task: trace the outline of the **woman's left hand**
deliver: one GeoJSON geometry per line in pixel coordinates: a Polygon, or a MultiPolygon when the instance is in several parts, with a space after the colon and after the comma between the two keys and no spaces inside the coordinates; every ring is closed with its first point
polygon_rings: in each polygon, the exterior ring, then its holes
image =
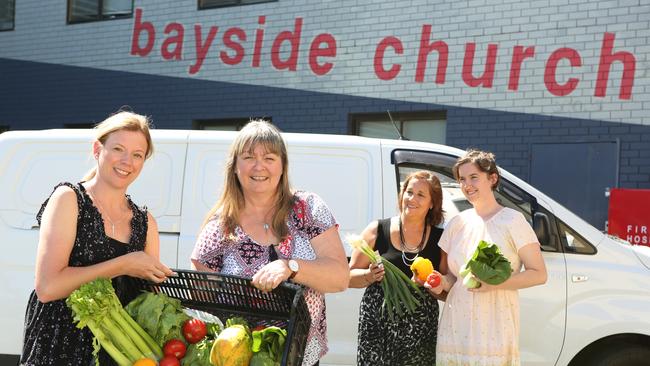
{"type": "Polygon", "coordinates": [[[282,282],[287,280],[291,273],[291,271],[284,260],[279,259],[267,264],[258,271],[252,278],[252,285],[263,291],[270,291],[279,286],[282,282]]]}
{"type": "Polygon", "coordinates": [[[499,288],[499,285],[491,285],[476,278],[476,280],[482,285],[476,288],[468,288],[467,290],[471,292],[486,292],[495,290],[499,288]]]}

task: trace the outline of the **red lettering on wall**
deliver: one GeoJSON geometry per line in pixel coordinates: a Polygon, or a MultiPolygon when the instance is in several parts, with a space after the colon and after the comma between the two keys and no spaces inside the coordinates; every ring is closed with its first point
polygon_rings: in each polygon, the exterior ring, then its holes
{"type": "Polygon", "coordinates": [[[508,89],[513,90],[517,90],[518,88],[521,68],[521,65],[524,59],[534,57],[535,51],[535,46],[523,48],[525,46],[515,46],[513,49],[513,55],[511,64],[510,75],[508,83],[508,89]]]}
{"type": "Polygon", "coordinates": [[[310,46],[309,57],[309,65],[314,74],[321,76],[328,73],[333,67],[333,62],[327,62],[320,64],[318,62],[318,57],[328,57],[332,58],[336,56],[337,52],[337,47],[335,38],[331,34],[323,33],[325,34],[320,34],[315,37],[310,46]],[[321,48],[320,45],[325,45],[325,48],[321,48]]]}
{"type": "Polygon", "coordinates": [[[431,32],[431,25],[424,25],[422,28],[418,58],[415,77],[415,82],[422,83],[424,80],[428,56],[433,51],[438,51],[438,63],[435,81],[438,84],[444,84],[445,80],[448,61],[448,47],[446,43],[442,41],[436,41],[430,44],[431,32]]]}
{"type": "Polygon", "coordinates": [[[241,44],[233,39],[233,37],[237,37],[239,41],[246,41],[246,34],[242,28],[234,27],[230,28],[224,33],[223,40],[225,46],[235,51],[235,55],[231,56],[225,51],[220,51],[220,59],[226,64],[231,65],[235,65],[240,63],[244,57],[245,53],[244,49],[241,44]]]}
{"type": "Polygon", "coordinates": [[[131,55],[146,56],[150,53],[154,45],[155,37],[155,30],[153,24],[150,22],[142,22],[142,9],[138,8],[137,7],[136,11],[133,29],[131,49],[130,53],[131,55]],[[142,31],[145,31],[147,34],[147,39],[146,46],[141,49],[139,39],[142,31]]]}
{"type": "Polygon", "coordinates": [[[399,73],[402,65],[398,63],[393,64],[387,71],[384,66],[384,56],[386,48],[391,47],[394,49],[396,54],[401,55],[403,52],[403,47],[402,43],[398,38],[391,36],[382,39],[376,47],[374,58],[374,70],[377,77],[382,80],[393,80],[399,73]]]}
{"type": "Polygon", "coordinates": [[[479,77],[475,77],[473,74],[473,67],[475,51],[475,43],[470,42],[466,44],[462,72],[462,79],[468,86],[473,87],[481,86],[489,89],[492,86],[494,75],[498,45],[494,44],[489,44],[488,47],[485,68],[483,74],[479,77]]]}
{"type": "Polygon", "coordinates": [[[218,27],[214,26],[211,27],[204,43],[202,43],[201,25],[198,24],[194,26],[195,32],[196,63],[189,68],[189,73],[193,74],[197,73],[200,69],[206,56],[209,49],[218,31],[218,27]]]}
{"type": "Polygon", "coordinates": [[[572,67],[580,67],[582,64],[581,58],[579,54],[576,50],[569,48],[560,48],[552,53],[549,58],[546,65],[544,75],[544,82],[549,92],[554,95],[559,96],[565,96],[575,90],[579,82],[579,78],[569,78],[565,84],[561,84],[557,83],[556,74],[557,65],[561,59],[568,59],[572,67]]]}
{"type": "Polygon", "coordinates": [[[271,60],[274,67],[279,70],[288,69],[294,72],[297,68],[297,64],[302,26],[302,18],[295,18],[294,31],[286,31],[280,32],[273,42],[271,50],[271,60]],[[280,50],[283,42],[289,41],[290,54],[288,58],[284,61],[280,59],[280,50]]]}
{"type": "Polygon", "coordinates": [[[184,37],[184,28],[181,24],[177,23],[169,23],[165,28],[164,33],[167,35],[172,32],[176,32],[176,36],[172,36],[165,39],[161,47],[161,54],[164,60],[182,60],[182,53],[184,37]],[[173,50],[169,50],[171,46],[175,46],[173,50]]]}
{"type": "Polygon", "coordinates": [[[630,99],[631,97],[634,80],[636,60],[633,54],[629,52],[623,51],[612,53],[613,45],[615,38],[615,34],[607,32],[604,35],[602,44],[594,97],[605,97],[611,64],[615,61],[619,61],[623,63],[624,70],[622,76],[619,94],[619,99],[630,99]]]}
{"type": "MultiPolygon", "coordinates": [[[[252,67],[259,67],[261,58],[261,51],[263,43],[264,35],[264,29],[260,27],[257,28],[256,33],[252,63],[252,67]]],[[[258,24],[262,27],[265,23],[265,16],[258,16],[258,24]]]]}

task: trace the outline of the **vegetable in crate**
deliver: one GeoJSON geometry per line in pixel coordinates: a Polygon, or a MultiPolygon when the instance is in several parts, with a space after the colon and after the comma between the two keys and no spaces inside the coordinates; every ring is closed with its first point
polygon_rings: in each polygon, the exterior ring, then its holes
{"type": "Polygon", "coordinates": [[[208,330],[205,323],[198,319],[193,318],[186,321],[183,325],[182,329],[183,335],[188,343],[196,343],[205,338],[208,333],[208,330]]]}
{"type": "Polygon", "coordinates": [[[136,323],[122,307],[110,280],[100,278],[83,285],[72,293],[66,300],[67,306],[71,309],[78,328],[88,327],[95,337],[95,343],[94,356],[99,352],[99,346],[103,347],[115,362],[121,366],[131,366],[135,362],[144,358],[159,359],[162,355],[162,351],[152,338],[136,323]]]}
{"type": "Polygon", "coordinates": [[[248,328],[241,324],[236,324],[231,326],[227,326],[219,335],[212,346],[210,354],[210,362],[215,366],[248,366],[252,356],[252,340],[248,328]]]}
{"type": "Polygon", "coordinates": [[[509,260],[502,254],[499,248],[496,244],[491,243],[481,240],[478,245],[472,256],[463,267],[459,274],[464,278],[463,285],[468,288],[475,288],[480,287],[480,283],[476,279],[480,280],[491,285],[497,285],[502,283],[510,277],[512,270],[509,260]]]}
{"type": "Polygon", "coordinates": [[[180,359],[184,357],[186,353],[187,348],[184,342],[178,339],[171,339],[164,344],[163,349],[163,354],[166,356],[171,356],[180,359]]]}
{"type": "Polygon", "coordinates": [[[181,366],[213,366],[210,360],[210,355],[214,339],[207,337],[197,343],[189,345],[187,349],[186,356],[181,359],[181,366]]]}
{"type": "Polygon", "coordinates": [[[184,339],[180,328],[190,317],[184,313],[180,300],[172,298],[162,293],[155,294],[150,292],[144,292],[128,304],[125,309],[142,328],[161,346],[171,339],[184,339]]]}
{"type": "Polygon", "coordinates": [[[282,358],[284,348],[287,334],[287,330],[274,326],[270,326],[259,330],[254,330],[252,333],[252,346],[253,356],[250,363],[251,366],[273,366],[280,365],[282,358]]]}
{"type": "Polygon", "coordinates": [[[158,365],[159,366],[181,366],[180,360],[178,358],[171,356],[166,356],[162,359],[161,359],[158,365]]]}

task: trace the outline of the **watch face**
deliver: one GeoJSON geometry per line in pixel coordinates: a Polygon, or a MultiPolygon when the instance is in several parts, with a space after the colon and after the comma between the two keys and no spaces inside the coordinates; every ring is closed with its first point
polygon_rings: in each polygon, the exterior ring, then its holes
{"type": "Polygon", "coordinates": [[[288,263],[288,265],[291,271],[296,272],[299,270],[299,263],[294,260],[289,260],[288,263]]]}

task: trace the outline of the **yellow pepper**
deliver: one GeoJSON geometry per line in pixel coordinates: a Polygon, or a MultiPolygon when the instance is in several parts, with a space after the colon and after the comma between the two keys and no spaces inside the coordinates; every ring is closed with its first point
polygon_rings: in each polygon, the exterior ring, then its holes
{"type": "Polygon", "coordinates": [[[433,272],[434,268],[430,260],[422,257],[419,257],[411,264],[410,268],[416,277],[420,280],[424,282],[427,278],[429,274],[433,272]]]}

